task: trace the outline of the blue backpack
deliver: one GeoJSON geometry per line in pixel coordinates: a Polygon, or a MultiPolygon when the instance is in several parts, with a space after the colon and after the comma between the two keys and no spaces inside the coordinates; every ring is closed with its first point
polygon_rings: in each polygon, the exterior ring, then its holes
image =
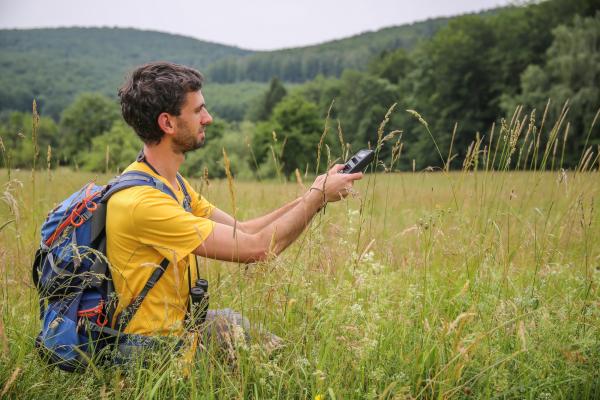
{"type": "MultiPolygon", "coordinates": [[[[36,340],[36,346],[46,360],[66,371],[79,371],[86,368],[93,358],[108,354],[115,344],[126,342],[148,343],[149,337],[122,333],[150,290],[162,276],[169,263],[165,258],[153,273],[140,293],[118,316],[114,316],[118,298],[114,290],[106,253],[106,239],[105,228],[107,201],[114,193],[135,186],[151,186],[167,194],[176,200],[175,194],[163,182],[143,172],[131,171],[117,177],[104,186],[99,186],[94,183],[88,184],[65,200],[50,212],[41,229],[41,244],[36,253],[32,270],[33,280],[40,298],[40,318],[43,326],[36,340]]],[[[184,209],[191,212],[191,199],[179,174],[177,178],[184,193],[184,209]]]]}

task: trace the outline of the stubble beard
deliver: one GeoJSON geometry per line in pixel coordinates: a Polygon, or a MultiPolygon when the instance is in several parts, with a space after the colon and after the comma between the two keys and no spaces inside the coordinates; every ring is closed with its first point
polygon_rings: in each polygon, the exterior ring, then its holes
{"type": "Polygon", "coordinates": [[[184,154],[198,149],[204,146],[205,140],[204,138],[198,139],[198,134],[191,131],[187,125],[185,125],[183,130],[173,137],[172,148],[175,153],[184,154]]]}

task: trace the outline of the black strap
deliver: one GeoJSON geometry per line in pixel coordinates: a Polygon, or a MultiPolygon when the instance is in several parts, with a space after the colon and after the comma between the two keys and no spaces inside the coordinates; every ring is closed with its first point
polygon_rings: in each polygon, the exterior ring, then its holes
{"type": "MultiPolygon", "coordinates": [[[[183,206],[186,211],[191,212],[191,197],[188,192],[182,176],[177,172],[176,178],[182,191],[184,195],[184,199],[183,206]]],[[[152,165],[147,159],[142,149],[138,154],[136,161],[145,163],[155,174],[160,176],[160,174],[152,165]]]]}
{"type": "Polygon", "coordinates": [[[163,275],[170,262],[166,257],[160,264],[160,267],[155,269],[150,277],[141,291],[128,306],[123,309],[118,318],[115,326],[118,331],[123,332],[138,310],[142,302],[150,291],[163,275]]]}

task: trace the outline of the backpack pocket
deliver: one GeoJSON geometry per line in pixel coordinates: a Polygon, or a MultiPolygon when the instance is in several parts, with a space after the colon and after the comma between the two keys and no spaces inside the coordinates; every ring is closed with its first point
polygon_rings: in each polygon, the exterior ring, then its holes
{"type": "Polygon", "coordinates": [[[43,313],[42,322],[42,329],[36,340],[36,345],[43,357],[47,359],[50,363],[66,371],[73,371],[85,364],[85,358],[81,348],[83,336],[78,333],[78,324],[77,309],[83,295],[79,294],[76,297],[48,304],[43,313]]]}
{"type": "Polygon", "coordinates": [[[90,289],[66,301],[49,302],[43,313],[42,329],[36,340],[36,345],[44,357],[52,364],[66,371],[75,371],[85,368],[93,356],[108,343],[106,338],[101,338],[98,332],[87,328],[92,324],[103,327],[107,324],[104,308],[105,302],[100,293],[94,290],[90,289]]]}

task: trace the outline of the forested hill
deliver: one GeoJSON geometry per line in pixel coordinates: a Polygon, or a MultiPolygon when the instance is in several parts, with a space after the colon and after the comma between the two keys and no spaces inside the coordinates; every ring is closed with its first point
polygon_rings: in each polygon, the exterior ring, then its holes
{"type": "Polygon", "coordinates": [[[327,76],[340,76],[344,69],[354,69],[361,70],[365,69],[370,59],[382,52],[395,50],[401,48],[409,51],[420,41],[431,38],[438,30],[447,24],[450,18],[439,18],[411,24],[393,27],[385,28],[375,32],[367,32],[344,39],[332,41],[318,45],[265,52],[259,52],[243,57],[231,57],[222,59],[211,65],[207,71],[212,80],[219,82],[231,82],[247,80],[258,81],[269,81],[274,75],[287,82],[302,82],[313,79],[320,74],[327,76]]]}
{"type": "Polygon", "coordinates": [[[400,48],[411,49],[421,40],[429,38],[449,21],[446,17],[412,24],[388,28],[314,46],[266,52],[256,52],[202,41],[187,37],[158,32],[116,28],[69,28],[14,30],[0,30],[0,110],[31,110],[31,99],[36,99],[43,114],[57,118],[62,110],[81,92],[100,92],[113,97],[119,85],[125,75],[133,66],[153,60],[168,60],[193,66],[203,71],[212,82],[267,81],[275,75],[288,82],[300,82],[312,79],[319,74],[327,76],[339,76],[344,69],[365,69],[370,58],[383,52],[400,48]]]}
{"type": "Polygon", "coordinates": [[[154,60],[169,60],[204,69],[211,63],[228,56],[242,56],[251,52],[239,48],[206,42],[187,37],[157,32],[116,28],[57,28],[55,29],[0,30],[0,110],[7,109],[26,110],[31,109],[31,102],[35,97],[45,115],[57,116],[73,99],[76,94],[86,91],[102,92],[113,97],[126,72],[136,65],[154,60]]]}

